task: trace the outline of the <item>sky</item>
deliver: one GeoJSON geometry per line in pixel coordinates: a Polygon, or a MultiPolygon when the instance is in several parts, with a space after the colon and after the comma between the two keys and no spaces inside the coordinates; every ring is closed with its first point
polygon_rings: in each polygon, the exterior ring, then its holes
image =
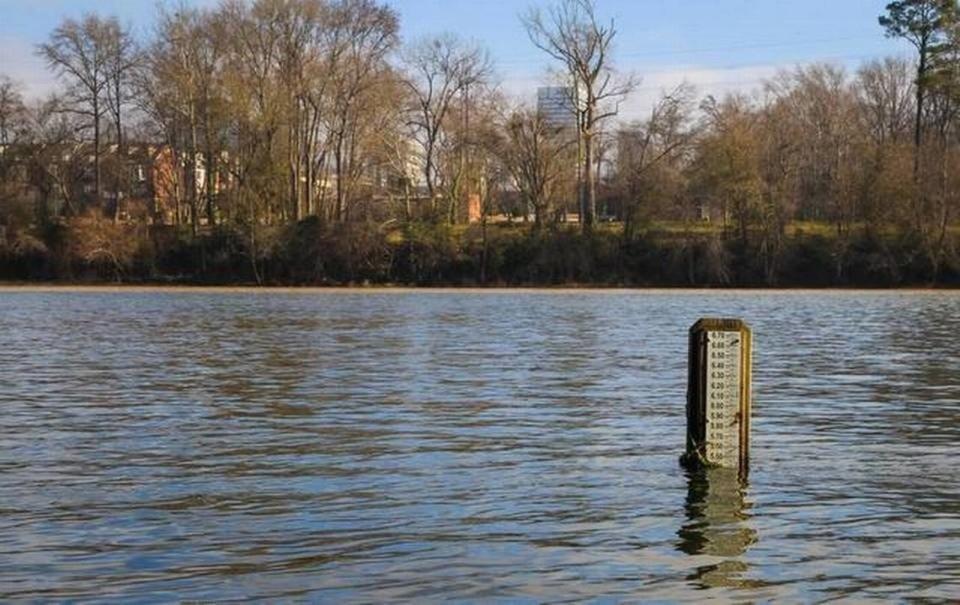
{"type": "MultiPolygon", "coordinates": [[[[876,21],[888,0],[596,0],[600,16],[614,19],[618,30],[614,56],[618,70],[635,73],[641,84],[623,110],[625,120],[643,117],[661,93],[686,81],[696,86],[701,95],[751,90],[781,70],[822,60],[842,64],[852,71],[864,61],[893,54],[905,55],[910,52],[903,42],[887,39],[876,21]]],[[[549,60],[531,44],[517,16],[538,2],[530,0],[384,0],[399,12],[405,41],[447,31],[481,43],[488,48],[496,64],[501,87],[508,96],[521,101],[533,101],[536,86],[550,84],[549,60]]],[[[142,35],[149,34],[158,0],[0,0],[0,71],[21,83],[31,97],[39,97],[53,89],[54,81],[33,50],[64,17],[91,12],[116,15],[142,35]]],[[[218,0],[193,0],[190,4],[214,6],[218,0]]]]}

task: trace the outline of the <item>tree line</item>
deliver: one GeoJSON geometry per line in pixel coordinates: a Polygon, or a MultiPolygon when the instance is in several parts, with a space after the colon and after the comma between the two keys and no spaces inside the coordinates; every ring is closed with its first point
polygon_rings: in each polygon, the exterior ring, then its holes
{"type": "Polygon", "coordinates": [[[150,35],[138,36],[114,17],[91,14],[63,21],[36,50],[60,84],[48,98],[28,101],[19,85],[0,74],[0,276],[9,279],[171,279],[269,283],[409,282],[414,283],[604,283],[702,285],[877,285],[957,283],[960,137],[960,13],[956,0],[892,1],[878,20],[878,33],[909,42],[914,54],[869,60],[853,71],[826,62],[784,70],[753,91],[704,98],[689,84],[664,92],[645,119],[624,123],[617,114],[640,80],[615,68],[616,23],[601,16],[593,0],[563,0],[519,15],[532,43],[553,66],[549,80],[565,93],[569,116],[559,120],[534,104],[511,101],[498,87],[496,65],[483,45],[448,33],[402,42],[399,14],[379,0],[225,0],[216,8],[161,7],[150,35]]]}

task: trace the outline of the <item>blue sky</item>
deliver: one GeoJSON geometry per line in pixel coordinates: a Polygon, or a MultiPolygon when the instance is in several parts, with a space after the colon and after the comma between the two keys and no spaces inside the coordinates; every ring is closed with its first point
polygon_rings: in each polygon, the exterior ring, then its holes
{"type": "MultiPolygon", "coordinates": [[[[618,29],[617,62],[621,68],[634,71],[643,81],[627,111],[631,118],[643,114],[661,90],[686,80],[697,85],[703,95],[755,88],[761,80],[784,68],[820,60],[842,63],[853,69],[862,61],[875,57],[909,52],[903,43],[886,39],[876,21],[888,0],[597,0],[600,14],[616,19],[618,29]]],[[[532,2],[525,0],[387,0],[401,15],[403,36],[408,39],[448,30],[485,43],[496,60],[505,91],[521,99],[547,78],[547,60],[530,44],[517,18],[532,2]]],[[[117,15],[143,33],[149,31],[157,0],[0,0],[0,71],[22,82],[32,94],[41,94],[51,87],[51,79],[31,51],[64,16],[77,16],[88,10],[117,15]]],[[[195,4],[215,5],[216,0],[198,0],[195,4]]]]}

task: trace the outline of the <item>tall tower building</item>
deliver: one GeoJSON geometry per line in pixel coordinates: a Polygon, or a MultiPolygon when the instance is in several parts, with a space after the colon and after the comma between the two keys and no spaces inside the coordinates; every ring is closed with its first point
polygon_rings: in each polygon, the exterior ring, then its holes
{"type": "Polygon", "coordinates": [[[574,89],[570,87],[542,87],[538,89],[538,97],[537,108],[539,113],[549,126],[559,129],[576,129],[577,119],[574,101],[574,89]]]}

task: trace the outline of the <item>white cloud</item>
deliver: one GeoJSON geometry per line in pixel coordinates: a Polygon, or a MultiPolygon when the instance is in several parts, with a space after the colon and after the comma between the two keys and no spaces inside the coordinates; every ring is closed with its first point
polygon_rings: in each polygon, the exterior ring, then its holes
{"type": "Polygon", "coordinates": [[[711,68],[696,66],[674,66],[664,69],[654,69],[647,72],[639,71],[638,75],[642,80],[640,85],[622,109],[622,117],[626,120],[644,119],[664,92],[670,92],[685,83],[695,86],[698,98],[704,98],[709,95],[720,97],[730,93],[742,92],[747,93],[758,89],[764,80],[774,76],[787,65],[757,65],[725,68],[711,68]]]}

